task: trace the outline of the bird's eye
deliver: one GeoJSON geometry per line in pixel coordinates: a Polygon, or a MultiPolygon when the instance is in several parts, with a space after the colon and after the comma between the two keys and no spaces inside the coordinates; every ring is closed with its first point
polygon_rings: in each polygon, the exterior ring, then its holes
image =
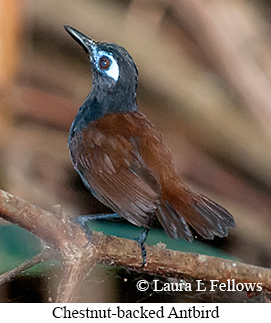
{"type": "Polygon", "coordinates": [[[102,75],[103,77],[105,76],[111,78],[115,81],[117,82],[119,78],[120,73],[118,63],[116,59],[114,58],[113,54],[106,52],[102,50],[99,50],[99,51],[95,53],[95,57],[94,62],[95,60],[95,66],[99,71],[102,75]]]}
{"type": "Polygon", "coordinates": [[[104,70],[108,69],[109,68],[111,64],[111,60],[107,57],[106,56],[102,56],[99,60],[99,67],[104,70]]]}

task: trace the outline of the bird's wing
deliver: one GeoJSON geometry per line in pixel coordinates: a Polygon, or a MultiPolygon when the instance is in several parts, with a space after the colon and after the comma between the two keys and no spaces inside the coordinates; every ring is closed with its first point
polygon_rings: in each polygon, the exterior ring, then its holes
{"type": "Polygon", "coordinates": [[[145,165],[138,151],[138,140],[122,135],[120,130],[118,135],[108,133],[108,131],[102,131],[96,127],[92,126],[84,130],[80,139],[75,137],[71,143],[71,154],[74,165],[87,185],[98,199],[109,207],[132,223],[138,226],[149,227],[151,214],[155,213],[160,197],[160,187],[154,175],[145,165]]]}

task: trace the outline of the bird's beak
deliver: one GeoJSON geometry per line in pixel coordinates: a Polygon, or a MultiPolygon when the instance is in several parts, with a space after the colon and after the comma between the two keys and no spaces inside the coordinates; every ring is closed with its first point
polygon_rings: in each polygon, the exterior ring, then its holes
{"type": "Polygon", "coordinates": [[[97,45],[96,42],[89,38],[85,35],[74,28],[67,25],[63,25],[66,30],[75,41],[80,44],[83,48],[88,54],[92,54],[92,53],[94,49],[97,45]]]}

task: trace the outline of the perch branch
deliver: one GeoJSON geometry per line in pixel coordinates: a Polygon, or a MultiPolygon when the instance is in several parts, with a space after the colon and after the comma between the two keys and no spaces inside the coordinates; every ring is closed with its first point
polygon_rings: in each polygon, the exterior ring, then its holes
{"type": "Polygon", "coordinates": [[[146,246],[147,256],[147,265],[142,268],[141,251],[136,241],[106,235],[93,231],[93,240],[91,245],[87,245],[87,240],[81,227],[70,221],[67,215],[62,212],[48,212],[10,194],[0,190],[0,216],[11,222],[15,223],[40,237],[60,255],[64,268],[63,277],[58,288],[56,302],[70,302],[76,300],[79,287],[84,278],[97,262],[104,264],[120,266],[139,272],[179,278],[188,277],[207,281],[214,279],[225,282],[229,279],[235,279],[235,283],[243,282],[260,283],[264,289],[271,290],[271,270],[226,259],[171,250],[157,246],[146,246]]]}

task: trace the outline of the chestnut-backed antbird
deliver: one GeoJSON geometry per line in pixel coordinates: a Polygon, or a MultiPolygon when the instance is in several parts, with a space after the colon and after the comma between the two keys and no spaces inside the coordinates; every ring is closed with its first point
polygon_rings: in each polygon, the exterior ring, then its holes
{"type": "MultiPolygon", "coordinates": [[[[213,240],[214,236],[224,237],[228,235],[228,228],[236,226],[231,214],[222,207],[205,196],[195,192],[184,183],[178,174],[170,151],[165,143],[161,134],[145,115],[138,110],[136,99],[136,92],[138,76],[137,68],[132,58],[125,49],[115,44],[94,41],[70,26],[64,26],[67,31],[83,48],[89,56],[92,68],[92,90],[80,108],[70,128],[68,143],[72,162],[75,169],[80,175],[85,185],[97,199],[110,208],[117,214],[137,226],[145,228],[147,232],[156,216],[166,232],[172,239],[183,238],[190,242],[194,239],[190,226],[200,235],[204,238],[213,240]]],[[[147,235],[143,234],[139,240],[144,258],[144,241],[147,235]]]]}

